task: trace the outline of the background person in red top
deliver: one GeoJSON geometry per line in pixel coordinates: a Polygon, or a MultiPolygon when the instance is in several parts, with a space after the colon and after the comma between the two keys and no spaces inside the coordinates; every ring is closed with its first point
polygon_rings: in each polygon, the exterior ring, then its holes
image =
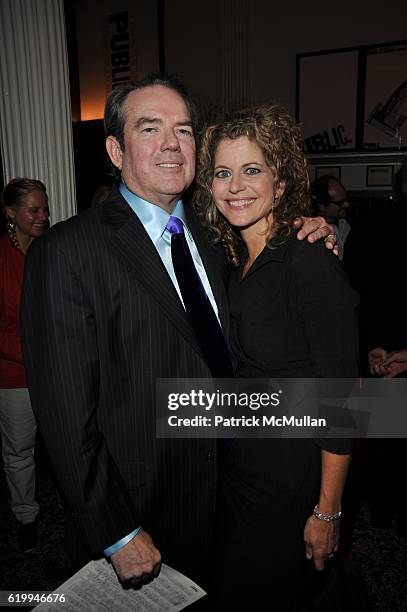
{"type": "Polygon", "coordinates": [[[39,506],[35,499],[35,474],[34,451],[37,425],[31,407],[27,386],[20,342],[19,313],[25,256],[33,239],[41,235],[49,226],[48,199],[45,186],[41,181],[22,178],[15,178],[8,183],[2,193],[1,199],[7,218],[7,234],[0,238],[0,426],[3,461],[11,498],[11,508],[20,525],[18,535],[19,547],[24,553],[36,548],[37,536],[36,520],[39,510],[39,506]]]}

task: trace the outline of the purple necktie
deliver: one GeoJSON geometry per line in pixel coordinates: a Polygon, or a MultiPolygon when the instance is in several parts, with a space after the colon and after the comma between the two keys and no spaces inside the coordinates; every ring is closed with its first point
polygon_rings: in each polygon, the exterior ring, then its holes
{"type": "Polygon", "coordinates": [[[174,269],[188,317],[202,351],[213,377],[223,378],[233,377],[233,371],[228,347],[218,320],[195,267],[185,236],[183,222],[175,216],[171,216],[165,228],[171,233],[171,252],[174,269]]]}

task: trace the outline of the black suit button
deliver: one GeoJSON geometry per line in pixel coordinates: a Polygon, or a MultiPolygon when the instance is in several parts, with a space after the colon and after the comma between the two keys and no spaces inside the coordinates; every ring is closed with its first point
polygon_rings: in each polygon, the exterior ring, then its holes
{"type": "Polygon", "coordinates": [[[207,455],[206,458],[206,459],[208,463],[212,463],[214,461],[215,457],[214,453],[210,450],[207,455]]]}

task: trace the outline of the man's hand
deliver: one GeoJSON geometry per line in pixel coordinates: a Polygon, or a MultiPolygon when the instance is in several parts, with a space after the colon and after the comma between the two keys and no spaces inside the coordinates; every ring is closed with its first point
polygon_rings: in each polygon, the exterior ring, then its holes
{"type": "Polygon", "coordinates": [[[368,352],[368,359],[369,369],[370,373],[374,375],[383,376],[387,373],[387,369],[385,366],[385,361],[387,358],[388,354],[386,350],[380,347],[378,347],[368,352]]]}
{"type": "Polygon", "coordinates": [[[338,550],[340,530],[340,525],[338,520],[328,522],[318,519],[313,515],[309,517],[304,530],[304,537],[306,553],[306,558],[309,560],[313,559],[315,568],[320,571],[324,569],[324,565],[325,561],[330,555],[338,550]]]}
{"type": "Polygon", "coordinates": [[[399,351],[395,351],[388,354],[384,361],[383,366],[386,371],[384,378],[392,378],[403,372],[407,372],[407,349],[399,351]]]}
{"type": "Polygon", "coordinates": [[[297,228],[301,228],[297,235],[297,239],[301,240],[307,237],[308,241],[312,243],[320,239],[324,239],[325,245],[329,250],[333,250],[334,254],[338,255],[337,239],[333,226],[328,223],[323,217],[301,217],[295,220],[294,225],[297,228]]]}
{"type": "Polygon", "coordinates": [[[161,556],[160,552],[155,546],[149,534],[142,529],[133,539],[120,549],[111,555],[110,559],[121,582],[134,586],[138,586],[150,581],[159,574],[161,563],[161,556]]]}

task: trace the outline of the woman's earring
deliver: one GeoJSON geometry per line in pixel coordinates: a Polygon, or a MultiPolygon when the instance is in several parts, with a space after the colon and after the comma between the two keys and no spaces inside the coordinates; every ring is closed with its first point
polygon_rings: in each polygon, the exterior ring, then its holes
{"type": "Polygon", "coordinates": [[[14,219],[7,217],[7,227],[10,231],[14,231],[16,226],[15,223],[14,219]]]}

